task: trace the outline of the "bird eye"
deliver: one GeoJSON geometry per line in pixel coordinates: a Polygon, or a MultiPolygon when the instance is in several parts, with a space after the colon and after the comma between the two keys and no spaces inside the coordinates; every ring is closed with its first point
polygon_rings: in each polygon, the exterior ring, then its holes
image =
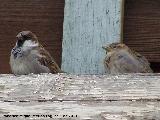
{"type": "Polygon", "coordinates": [[[24,35],[23,34],[23,39],[26,40],[30,39],[30,36],[24,35]]]}
{"type": "Polygon", "coordinates": [[[29,38],[25,35],[23,35],[23,38],[25,39],[29,38]]]}

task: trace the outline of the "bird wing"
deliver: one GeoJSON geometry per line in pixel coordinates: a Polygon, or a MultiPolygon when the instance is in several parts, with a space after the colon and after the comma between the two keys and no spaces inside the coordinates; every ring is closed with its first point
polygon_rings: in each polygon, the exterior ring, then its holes
{"type": "Polygon", "coordinates": [[[125,52],[117,52],[119,53],[115,54],[111,61],[114,59],[115,62],[113,64],[115,65],[113,65],[119,73],[138,73],[136,72],[140,73],[139,72],[141,73],[152,72],[152,71],[146,58],[137,53],[125,52]]]}
{"type": "Polygon", "coordinates": [[[38,60],[39,61],[41,65],[48,67],[50,69],[51,73],[62,73],[62,72],[58,65],[51,56],[48,51],[44,49],[42,45],[38,48],[39,50],[40,57],[39,55],[38,60]]]}
{"type": "Polygon", "coordinates": [[[115,58],[115,62],[114,63],[113,62],[114,66],[119,73],[135,73],[139,70],[137,70],[138,65],[136,63],[131,57],[124,54],[124,56],[122,53],[121,55],[117,55],[115,58]]]}
{"type": "Polygon", "coordinates": [[[146,57],[143,56],[135,51],[132,51],[137,58],[139,62],[143,65],[145,70],[149,72],[153,72],[151,68],[150,69],[150,64],[146,58],[146,57]]]}

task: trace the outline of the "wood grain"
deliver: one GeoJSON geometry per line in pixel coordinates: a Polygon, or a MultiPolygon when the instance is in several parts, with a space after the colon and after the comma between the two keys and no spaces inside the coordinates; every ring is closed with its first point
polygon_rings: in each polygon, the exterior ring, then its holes
{"type": "Polygon", "coordinates": [[[51,54],[55,59],[60,66],[61,62],[61,44],[63,31],[64,1],[65,0],[15,0],[0,0],[0,24],[1,28],[0,33],[0,73],[9,73],[10,69],[9,64],[9,58],[11,49],[14,45],[16,41],[15,35],[16,37],[17,33],[23,30],[30,30],[35,33],[38,37],[40,41],[44,46],[51,54]]]}
{"type": "MultiPolygon", "coordinates": [[[[68,115],[65,119],[82,120],[133,120],[160,120],[160,86],[159,88],[160,80],[160,74],[138,74],[114,75],[116,76],[108,75],[103,76],[93,75],[81,75],[81,76],[61,74],[54,75],[52,74],[35,75],[31,75],[25,76],[0,75],[0,119],[4,119],[4,115],[41,115],[45,114],[50,115],[57,115],[57,113],[62,120],[62,115],[68,115]],[[69,115],[74,115],[74,117],[69,118],[69,115]],[[79,117],[75,117],[76,115],[79,117]]],[[[18,117],[17,120],[23,120],[23,117],[18,117]]],[[[41,117],[40,120],[42,120],[45,118],[41,117]]],[[[10,119],[5,118],[5,120],[11,120],[10,119]]],[[[36,118],[32,116],[31,118],[36,118]]],[[[53,117],[56,118],[56,116],[53,117]]]]}
{"type": "Polygon", "coordinates": [[[160,1],[158,0],[125,0],[125,7],[124,26],[124,43],[125,43],[130,47],[139,52],[143,55],[147,57],[147,59],[151,62],[157,62],[158,65],[160,62],[160,19],[160,1]]]}
{"type": "Polygon", "coordinates": [[[70,73],[81,74],[104,74],[105,72],[103,62],[103,60],[105,56],[105,52],[102,48],[103,45],[105,45],[109,44],[113,42],[119,42],[120,40],[121,34],[121,30],[120,26],[121,22],[121,0],[81,0],[77,1],[73,0],[66,0],[64,20],[64,26],[63,41],[62,46],[63,44],[62,61],[62,66],[63,70],[70,73]]]}

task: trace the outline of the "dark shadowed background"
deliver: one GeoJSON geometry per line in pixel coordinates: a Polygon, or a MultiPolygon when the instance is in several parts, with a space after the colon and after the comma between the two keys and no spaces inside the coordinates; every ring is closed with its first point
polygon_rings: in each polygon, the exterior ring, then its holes
{"type": "Polygon", "coordinates": [[[147,59],[151,62],[151,66],[154,70],[156,72],[160,72],[160,0],[125,0],[125,7],[124,26],[124,43],[125,43],[130,47],[137,51],[143,55],[147,57],[147,59]]]}
{"type": "Polygon", "coordinates": [[[9,61],[10,51],[14,45],[16,41],[16,37],[17,33],[23,30],[29,30],[33,32],[38,36],[39,40],[42,44],[51,54],[55,59],[55,60],[60,66],[61,62],[61,46],[63,30],[64,5],[64,0],[0,0],[0,52],[0,73],[10,73],[9,61]]]}

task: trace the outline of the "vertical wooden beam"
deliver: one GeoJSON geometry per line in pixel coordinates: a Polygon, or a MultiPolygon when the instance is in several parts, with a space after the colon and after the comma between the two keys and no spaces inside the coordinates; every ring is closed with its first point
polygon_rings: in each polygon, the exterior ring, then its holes
{"type": "Polygon", "coordinates": [[[63,39],[62,48],[63,46],[62,57],[62,69],[67,72],[71,73],[82,74],[104,74],[105,72],[103,64],[103,60],[105,56],[105,52],[102,48],[103,45],[109,44],[115,42],[120,42],[121,36],[121,14],[122,0],[65,0],[64,24],[63,39]]]}
{"type": "Polygon", "coordinates": [[[124,33],[124,10],[125,4],[125,0],[122,0],[121,5],[121,43],[123,43],[123,41],[124,35],[123,37],[124,33]]]}

